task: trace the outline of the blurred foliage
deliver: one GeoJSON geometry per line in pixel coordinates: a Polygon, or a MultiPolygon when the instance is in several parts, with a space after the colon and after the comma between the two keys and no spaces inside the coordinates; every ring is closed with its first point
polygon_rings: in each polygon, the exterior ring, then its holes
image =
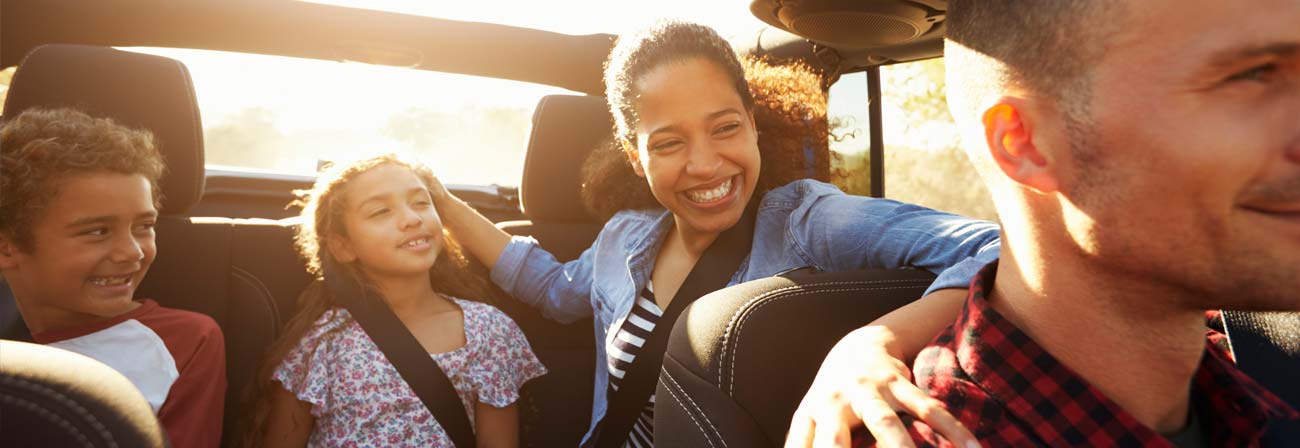
{"type": "MultiPolygon", "coordinates": [[[[885,191],[887,197],[980,219],[997,220],[986,188],[961,147],[957,131],[946,102],[943,59],[933,59],[882,67],[883,122],[885,146],[885,191]]],[[[842,153],[834,153],[833,166],[834,183],[849,194],[870,195],[870,164],[868,148],[869,127],[864,122],[854,126],[842,117],[832,116],[833,134],[862,133],[853,140],[863,143],[842,153]]],[[[865,89],[862,93],[861,108],[866,109],[865,89]]],[[[864,82],[859,79],[847,82],[864,82]]]]}

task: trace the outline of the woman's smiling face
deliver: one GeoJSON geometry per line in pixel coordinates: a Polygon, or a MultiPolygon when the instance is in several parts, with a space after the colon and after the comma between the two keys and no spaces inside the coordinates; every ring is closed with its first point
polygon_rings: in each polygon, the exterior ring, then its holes
{"type": "Polygon", "coordinates": [[[753,117],[735,89],[735,84],[723,69],[702,57],[666,63],[647,72],[637,80],[636,161],[632,164],[638,175],[646,178],[656,199],[674,215],[679,231],[701,234],[717,234],[737,224],[756,188],[761,163],[753,117]]]}

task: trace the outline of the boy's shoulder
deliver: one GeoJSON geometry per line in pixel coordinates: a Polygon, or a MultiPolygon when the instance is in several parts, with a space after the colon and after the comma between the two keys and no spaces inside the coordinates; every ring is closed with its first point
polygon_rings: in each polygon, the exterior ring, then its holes
{"type": "Polygon", "coordinates": [[[134,318],[154,330],[165,340],[171,337],[188,337],[208,338],[212,337],[221,338],[223,334],[219,325],[209,316],[201,313],[158,305],[151,300],[145,300],[144,306],[149,308],[134,318]]]}

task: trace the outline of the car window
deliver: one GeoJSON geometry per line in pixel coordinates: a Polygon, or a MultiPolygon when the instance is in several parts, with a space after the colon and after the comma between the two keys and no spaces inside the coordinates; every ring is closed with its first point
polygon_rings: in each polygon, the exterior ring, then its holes
{"type": "Polygon", "coordinates": [[[423,160],[448,183],[518,185],[534,108],[540,97],[551,94],[575,94],[565,89],[515,81],[348,62],[339,62],[226,52],[153,48],[129,48],[125,49],[170,57],[184,62],[192,74],[203,124],[207,165],[237,167],[287,173],[314,174],[320,160],[345,160],[379,152],[391,152],[423,160]]]}
{"type": "MultiPolygon", "coordinates": [[[[946,105],[943,59],[933,59],[924,61],[881,67],[882,93],[882,121],[885,146],[885,197],[981,219],[996,220],[996,215],[987,190],[959,144],[958,132],[946,105]]],[[[869,160],[869,128],[866,73],[844,75],[830,89],[829,111],[833,132],[831,148],[834,153],[835,183],[851,194],[867,195],[870,191],[869,160]]]]}
{"type": "MultiPolygon", "coordinates": [[[[8,89],[14,73],[15,73],[16,67],[11,67],[0,70],[0,108],[4,104],[8,89]]],[[[0,113],[2,113],[1,109],[0,113]]]]}

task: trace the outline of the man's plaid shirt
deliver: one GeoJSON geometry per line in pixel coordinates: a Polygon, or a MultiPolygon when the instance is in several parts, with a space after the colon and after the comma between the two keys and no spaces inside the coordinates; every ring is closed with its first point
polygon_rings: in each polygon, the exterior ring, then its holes
{"type": "MultiPolygon", "coordinates": [[[[997,264],[993,262],[974,278],[963,314],[919,355],[913,368],[918,386],[946,404],[950,412],[971,429],[984,446],[1172,446],[1164,437],[1139,422],[1065,366],[988,305],[987,293],[993,287],[997,264]]],[[[1193,411],[1198,413],[1208,445],[1219,447],[1255,447],[1271,421],[1299,418],[1300,414],[1241,372],[1211,337],[1193,382],[1193,411]]],[[[911,417],[903,418],[918,445],[948,446],[948,442],[926,425],[911,417]]]]}

